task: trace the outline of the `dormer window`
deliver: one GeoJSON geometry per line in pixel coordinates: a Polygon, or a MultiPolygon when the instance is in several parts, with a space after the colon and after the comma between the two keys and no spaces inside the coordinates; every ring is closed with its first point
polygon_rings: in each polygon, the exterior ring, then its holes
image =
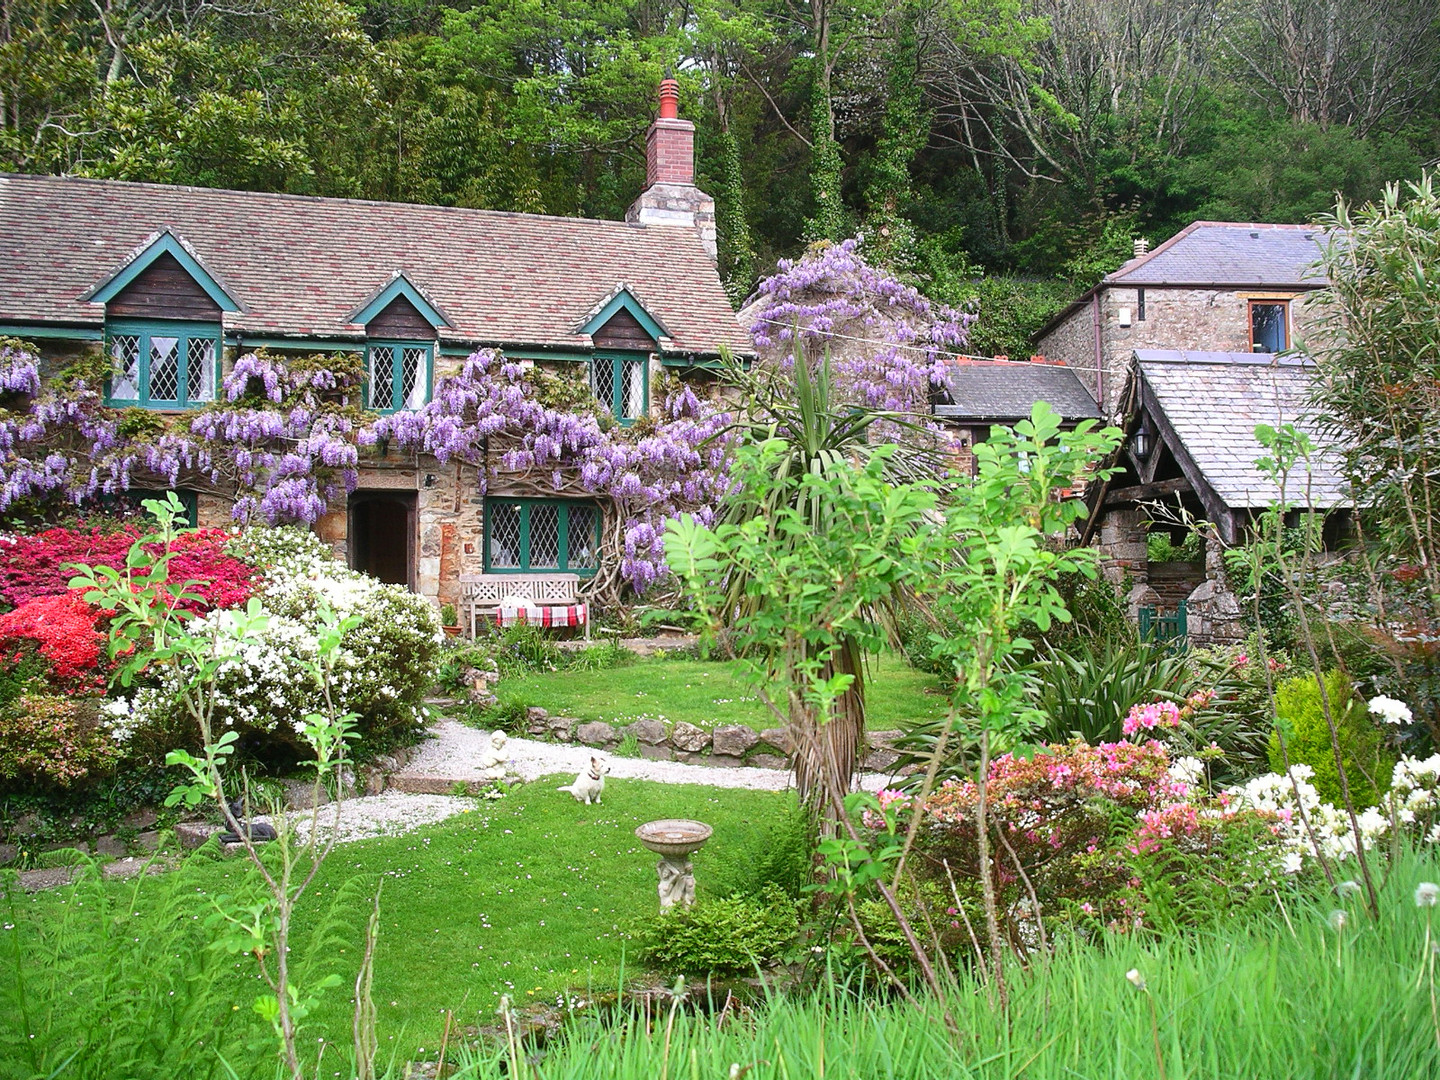
{"type": "Polygon", "coordinates": [[[106,395],[106,404],[161,409],[186,409],[214,401],[221,350],[220,328],[213,324],[200,324],[178,321],[111,319],[106,323],[106,351],[113,365],[106,395]]]}
{"type": "Polygon", "coordinates": [[[116,271],[87,294],[88,301],[105,304],[105,352],[112,365],[104,394],[107,405],[164,409],[187,409],[215,399],[222,355],[222,313],[241,310],[237,302],[188,245],[168,230],[161,230],[116,271]]]}
{"type": "Polygon", "coordinates": [[[591,382],[598,401],[624,425],[649,412],[648,383],[650,356],[660,350],[659,339],[669,333],[646,309],[623,282],[597,305],[582,324],[576,327],[577,332],[590,335],[596,350],[591,364],[591,382]]]}
{"type": "Polygon", "coordinates": [[[382,413],[421,409],[430,399],[438,327],[450,325],[448,320],[405,274],[397,272],[376,294],[351,316],[350,321],[364,325],[367,337],[366,358],[366,406],[382,413]]]}
{"type": "Polygon", "coordinates": [[[623,424],[628,424],[648,411],[648,357],[613,353],[597,352],[592,364],[593,384],[597,399],[623,424]]]}
{"type": "Polygon", "coordinates": [[[433,343],[371,340],[367,347],[367,407],[382,413],[419,409],[428,402],[433,360],[433,343]]]}

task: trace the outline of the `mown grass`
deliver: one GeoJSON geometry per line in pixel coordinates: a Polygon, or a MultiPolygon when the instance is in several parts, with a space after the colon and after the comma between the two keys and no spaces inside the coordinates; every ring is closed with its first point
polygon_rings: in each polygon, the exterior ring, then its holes
{"type": "MultiPolygon", "coordinates": [[[[721,865],[761,837],[793,801],[792,795],[616,780],[608,781],[602,805],[585,807],[554,788],[574,778],[557,776],[525,786],[497,802],[475,801],[468,812],[415,834],[337,846],[300,910],[295,954],[311,983],[334,971],[344,982],[321,997],[306,1039],[349,1046],[353,987],[371,895],[383,883],[373,988],[382,1054],[397,1048],[402,1056],[437,1047],[448,1009],[472,1024],[477,1016],[491,1017],[502,993],[524,1002],[561,997],[568,988],[617,988],[626,947],[621,930],[657,907],[655,856],[642,849],[632,832],[638,824],[660,817],[693,817],[714,825],[715,835],[693,862],[702,894],[721,865]]],[[[208,993],[234,1044],[265,1036],[250,1008],[259,989],[252,958],[204,956],[214,931],[201,930],[218,894],[243,897],[255,889],[255,874],[237,857],[215,860],[203,855],[176,874],[140,884],[112,883],[18,897],[0,935],[0,1005],[18,1017],[17,980],[26,980],[37,994],[46,974],[37,970],[67,920],[73,939],[54,963],[82,972],[57,980],[49,1006],[64,1012],[76,1008],[75,985],[89,979],[84,952],[123,948],[109,963],[143,967],[149,938],[170,954],[167,986],[187,994],[208,993]],[[181,942],[166,937],[177,923],[194,927],[181,942]]],[[[25,1040],[19,1023],[0,1033],[0,1077],[29,1074],[5,1069],[25,1040]]],[[[64,1042],[74,1017],[56,1016],[53,1031],[64,1042]]],[[[58,1045],[46,1061],[62,1063],[74,1047],[58,1045]]],[[[151,1021],[137,1014],[129,1021],[141,1028],[151,1021]]]]}
{"type": "MultiPolygon", "coordinates": [[[[743,724],[758,730],[778,726],[776,719],[757,699],[752,688],[742,681],[740,662],[647,659],[628,666],[592,671],[541,672],[502,680],[498,692],[502,699],[518,699],[528,706],[542,706],[552,714],[622,725],[641,719],[658,719],[669,723],[688,722],[708,729],[719,724],[743,724]]],[[[937,678],[909,667],[898,656],[886,655],[874,662],[866,686],[867,726],[873,730],[893,730],[903,721],[943,716],[945,700],[937,678]]]]}
{"type": "MultiPolygon", "coordinates": [[[[813,994],[783,996],[716,1015],[579,1013],[548,1046],[523,1048],[518,1071],[503,1042],[469,1040],[458,1033],[494,1022],[502,993],[520,1006],[578,987],[612,991],[622,981],[622,925],[655,909],[654,859],[633,841],[633,825],[659,815],[697,816],[715,825],[716,836],[694,862],[702,891],[785,811],[785,796],[611,780],[603,806],[586,809],[553,789],[556,777],[418,834],[337,848],[304,910],[294,956],[308,986],[328,971],[344,980],[321,999],[303,1034],[314,1076],[348,1076],[350,996],[370,894],[383,879],[382,922],[374,985],[383,1071],[398,1079],[411,1056],[434,1061],[448,1010],[457,1028],[447,1050],[457,1078],[726,1078],[737,1065],[752,1080],[820,1077],[1156,1080],[1243,1080],[1419,1080],[1440,1075],[1426,917],[1411,896],[1418,881],[1440,879],[1435,851],[1401,856],[1384,870],[1380,920],[1372,923],[1355,898],[1341,899],[1319,887],[1278,898],[1274,914],[1156,938],[1137,931],[1086,942],[1064,936],[1054,956],[1011,971],[1008,1017],[958,956],[958,986],[944,1003],[925,998],[912,1006],[836,973],[813,994]],[[1145,976],[1144,992],[1125,978],[1131,968],[1145,976]]],[[[137,883],[90,883],[32,897],[8,890],[0,928],[0,1076],[273,1076],[272,1042],[250,1005],[259,990],[252,959],[207,948],[217,932],[205,923],[218,893],[244,896],[250,876],[239,861],[202,853],[176,872],[137,883]]]]}

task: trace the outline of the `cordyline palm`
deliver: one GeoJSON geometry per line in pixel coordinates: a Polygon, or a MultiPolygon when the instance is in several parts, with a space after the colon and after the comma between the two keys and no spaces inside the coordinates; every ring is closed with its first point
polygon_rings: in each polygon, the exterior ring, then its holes
{"type": "MultiPolygon", "coordinates": [[[[726,504],[720,519],[736,526],[756,519],[775,522],[780,505],[791,505],[815,531],[829,530],[832,514],[816,493],[798,483],[803,475],[825,476],[865,464],[876,446],[869,441],[872,425],[883,419],[901,429],[917,432],[920,443],[931,434],[900,414],[836,403],[828,349],[813,373],[797,340],[793,365],[793,386],[776,370],[747,371],[734,362],[726,363],[726,380],[743,395],[743,417],[732,430],[755,442],[778,441],[785,447],[776,457],[767,481],[738,491],[726,504]]],[[[803,800],[818,800],[830,809],[827,793],[847,791],[854,775],[865,728],[864,654],[854,636],[843,635],[818,675],[825,680],[841,674],[853,676],[849,687],[835,702],[833,715],[823,724],[815,709],[795,687],[790,690],[788,717],[798,792],[803,800]]],[[[935,477],[936,456],[932,451],[915,446],[903,447],[887,460],[888,479],[899,482],[935,477]]],[[[732,570],[726,584],[725,611],[742,618],[765,604],[764,595],[756,595],[743,572],[732,570]]],[[[867,615],[894,638],[895,613],[910,594],[899,589],[867,615]]],[[[777,544],[785,538],[772,531],[777,544]]]]}

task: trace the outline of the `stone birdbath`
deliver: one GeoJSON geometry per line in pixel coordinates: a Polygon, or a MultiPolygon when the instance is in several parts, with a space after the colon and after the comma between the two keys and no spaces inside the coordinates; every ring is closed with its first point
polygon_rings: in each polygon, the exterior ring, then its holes
{"type": "Polygon", "coordinates": [[[661,856],[658,866],[660,907],[663,911],[677,904],[687,906],[693,903],[695,887],[692,866],[689,856],[703,846],[713,833],[713,828],[701,822],[685,819],[662,819],[643,824],[635,830],[635,834],[645,848],[661,856]]]}

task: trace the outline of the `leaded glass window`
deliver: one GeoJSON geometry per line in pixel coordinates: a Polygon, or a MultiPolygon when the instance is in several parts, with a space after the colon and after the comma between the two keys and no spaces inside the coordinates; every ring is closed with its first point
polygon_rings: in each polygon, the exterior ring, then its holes
{"type": "Polygon", "coordinates": [[[485,515],[486,544],[486,570],[497,572],[525,572],[556,571],[591,575],[598,569],[601,519],[599,509],[595,504],[562,500],[492,498],[486,500],[485,515]]]}
{"type": "Polygon", "coordinates": [[[218,326],[170,321],[116,320],[108,322],[106,351],[112,363],[106,399],[109,404],[174,409],[185,408],[214,399],[220,348],[220,330],[218,326]]]}
{"type": "Polygon", "coordinates": [[[648,411],[648,357],[632,355],[599,353],[592,362],[593,384],[597,398],[617,419],[627,424],[648,411]]]}
{"type": "Polygon", "coordinates": [[[397,342],[372,342],[367,349],[367,403],[369,408],[382,412],[419,409],[428,402],[432,349],[431,345],[397,342]]]}

